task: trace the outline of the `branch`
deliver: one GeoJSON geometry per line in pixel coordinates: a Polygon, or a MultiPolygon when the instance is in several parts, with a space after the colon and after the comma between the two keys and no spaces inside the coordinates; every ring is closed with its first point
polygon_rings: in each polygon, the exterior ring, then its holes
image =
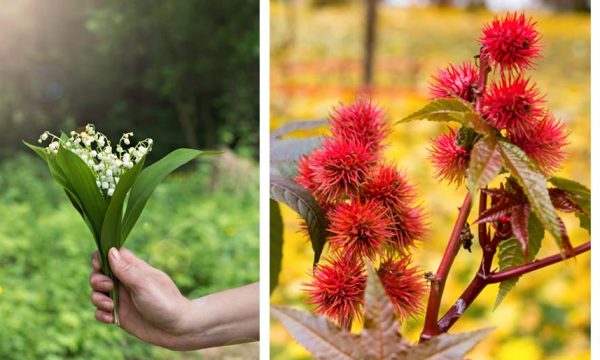
{"type": "Polygon", "coordinates": [[[591,246],[591,242],[589,241],[573,249],[573,251],[565,255],[557,254],[529,263],[521,265],[511,269],[496,273],[488,274],[482,272],[486,256],[485,252],[479,272],[475,276],[467,288],[452,307],[440,320],[438,324],[440,332],[447,332],[450,327],[461,317],[464,312],[487,285],[504,281],[512,278],[521,276],[525,274],[570,258],[590,250],[591,246]]]}
{"type": "Polygon", "coordinates": [[[466,222],[471,209],[471,194],[467,193],[459,212],[455,225],[436,274],[431,281],[430,293],[428,301],[427,309],[424,328],[420,338],[422,342],[440,333],[437,322],[438,315],[445,284],[452,264],[461,246],[460,237],[461,232],[466,222]]]}
{"type": "Polygon", "coordinates": [[[486,281],[489,284],[501,282],[512,278],[521,276],[525,274],[539,269],[565,260],[574,257],[591,249],[591,240],[574,248],[572,251],[565,254],[557,254],[529,263],[525,264],[500,272],[491,274],[486,281]]]}

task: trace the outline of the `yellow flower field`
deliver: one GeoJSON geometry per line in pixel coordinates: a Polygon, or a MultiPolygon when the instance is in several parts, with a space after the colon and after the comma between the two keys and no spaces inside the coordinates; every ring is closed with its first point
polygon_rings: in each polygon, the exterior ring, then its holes
{"type": "MultiPolygon", "coordinates": [[[[361,87],[363,25],[364,9],[357,5],[313,9],[304,3],[271,2],[271,130],[289,121],[301,119],[323,119],[338,102],[352,100],[364,91],[361,87]]],[[[590,359],[590,254],[586,253],[576,258],[524,276],[500,306],[492,312],[498,286],[488,287],[453,328],[452,332],[469,331],[489,326],[496,330],[470,353],[470,358],[482,360],[590,359]]],[[[428,8],[406,9],[381,6],[377,31],[378,39],[375,68],[375,84],[370,94],[371,98],[387,109],[390,120],[397,120],[420,108],[427,102],[427,82],[437,68],[469,59],[478,51],[477,37],[482,24],[492,19],[494,14],[482,11],[443,10],[428,8]]],[[[568,159],[559,176],[569,177],[590,186],[590,17],[583,14],[530,13],[539,23],[544,46],[542,59],[531,76],[546,95],[547,107],[565,122],[571,132],[568,159]]],[[[387,159],[394,160],[412,179],[429,215],[428,241],[421,245],[415,256],[415,263],[430,271],[436,270],[466,189],[433,180],[433,169],[427,161],[428,140],[443,131],[446,125],[420,122],[395,126],[388,140],[387,159]]],[[[307,309],[301,283],[308,280],[313,255],[308,239],[301,231],[300,220],[291,210],[283,208],[285,228],[283,262],[279,285],[271,297],[272,303],[307,309]]],[[[480,250],[475,242],[472,253],[460,251],[451,272],[442,303],[442,312],[449,308],[472,278],[480,261],[480,250]]],[[[271,330],[271,355],[273,359],[307,359],[311,356],[292,339],[278,322],[273,319],[271,330]]],[[[590,239],[586,231],[577,229],[577,218],[565,216],[572,242],[577,245],[590,239]]],[[[404,333],[412,340],[418,339],[423,319],[419,317],[403,324],[404,333]]],[[[546,237],[539,257],[558,252],[555,243],[546,237]]]]}

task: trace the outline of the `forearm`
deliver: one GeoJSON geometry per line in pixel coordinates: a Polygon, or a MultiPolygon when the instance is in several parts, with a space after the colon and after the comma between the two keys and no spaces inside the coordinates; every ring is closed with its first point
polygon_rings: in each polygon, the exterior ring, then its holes
{"type": "Polygon", "coordinates": [[[182,322],[182,332],[177,347],[182,350],[204,348],[257,341],[259,337],[259,283],[248,285],[208,295],[191,301],[189,309],[182,322]]]}

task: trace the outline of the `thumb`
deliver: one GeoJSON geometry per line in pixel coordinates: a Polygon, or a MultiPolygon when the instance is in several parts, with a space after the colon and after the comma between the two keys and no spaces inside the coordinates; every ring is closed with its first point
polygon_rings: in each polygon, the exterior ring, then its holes
{"type": "Polygon", "coordinates": [[[140,281],[143,281],[144,277],[142,273],[143,271],[135,263],[130,261],[120,253],[117,249],[113,247],[109,251],[109,256],[108,256],[110,268],[119,281],[132,290],[137,287],[140,281]]]}

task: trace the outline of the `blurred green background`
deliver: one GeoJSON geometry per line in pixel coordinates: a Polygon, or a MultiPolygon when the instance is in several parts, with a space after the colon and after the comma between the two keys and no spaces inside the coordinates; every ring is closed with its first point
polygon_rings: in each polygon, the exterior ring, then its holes
{"type": "Polygon", "coordinates": [[[257,281],[259,265],[258,216],[258,0],[248,1],[49,1],[0,1],[0,359],[223,359],[258,358],[258,344],[189,353],[176,353],[147,345],[117,328],[96,322],[89,298],[90,256],[95,247],[91,234],[49,174],[45,164],[21,144],[22,139],[33,143],[44,130],[67,131],[92,123],[115,141],[123,131],[133,131],[138,139],[152,137],[155,144],[150,161],[178,147],[219,148],[226,152],[178,172],[158,187],[126,245],[152,265],[170,274],[184,295],[194,297],[257,281]]]}
{"type": "MultiPolygon", "coordinates": [[[[428,83],[437,68],[471,59],[480,50],[477,41],[481,26],[513,4],[532,5],[526,12],[538,21],[544,48],[536,69],[528,73],[546,95],[547,107],[565,122],[571,133],[567,161],[559,174],[590,186],[590,16],[585,1],[444,1],[392,0],[378,3],[372,81],[370,86],[365,86],[363,74],[366,18],[366,1],[313,0],[309,1],[271,1],[271,130],[291,120],[326,118],[332,108],[341,101],[348,102],[364,92],[386,109],[391,121],[402,118],[426,104],[428,83]],[[497,12],[481,6],[484,2],[497,12]],[[463,3],[466,7],[450,6],[463,3]]],[[[579,257],[525,276],[497,309],[492,311],[498,286],[488,287],[453,328],[452,332],[469,331],[492,325],[496,330],[470,353],[469,358],[480,360],[590,359],[590,254],[586,253],[579,257]]],[[[445,124],[420,122],[394,126],[385,158],[397,161],[417,185],[417,190],[429,215],[430,228],[427,241],[416,252],[414,261],[426,271],[436,271],[466,189],[435,181],[433,168],[427,160],[429,141],[447,128],[445,124]]],[[[312,257],[311,245],[301,231],[300,220],[291,210],[282,207],[284,224],[283,263],[279,286],[272,295],[270,302],[307,309],[301,283],[309,279],[312,257]]],[[[476,243],[472,253],[460,251],[447,283],[442,305],[443,313],[451,306],[472,278],[479,264],[480,251],[476,243]]],[[[309,359],[308,353],[292,339],[279,322],[272,320],[271,335],[271,354],[273,359],[309,359]]],[[[574,245],[591,239],[572,216],[564,216],[574,245]]],[[[403,332],[410,340],[417,340],[424,321],[422,317],[403,323],[403,332]]],[[[556,253],[557,249],[551,238],[545,238],[540,256],[556,253]]]]}

